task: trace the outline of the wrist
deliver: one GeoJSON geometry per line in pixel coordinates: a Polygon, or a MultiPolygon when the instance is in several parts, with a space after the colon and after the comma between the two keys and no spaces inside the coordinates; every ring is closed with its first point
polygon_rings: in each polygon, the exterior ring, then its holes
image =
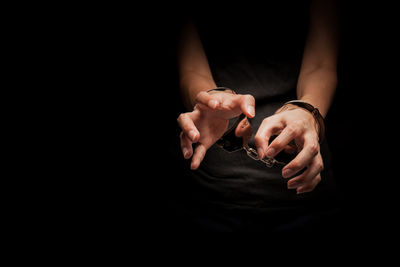
{"type": "Polygon", "coordinates": [[[294,100],[286,102],[281,108],[279,108],[275,113],[275,114],[280,113],[287,110],[300,109],[302,109],[308,112],[313,117],[315,124],[317,133],[319,138],[319,142],[322,143],[323,140],[325,135],[325,125],[324,120],[318,109],[309,103],[302,100],[294,100]]]}
{"type": "Polygon", "coordinates": [[[282,105],[279,109],[275,111],[275,115],[276,114],[280,113],[284,111],[296,109],[300,109],[301,108],[292,104],[285,104],[283,105],[282,105]]]}
{"type": "Polygon", "coordinates": [[[206,91],[206,92],[216,87],[215,83],[211,82],[207,82],[203,81],[205,82],[200,82],[193,84],[189,86],[181,86],[183,93],[185,107],[189,109],[187,110],[192,110],[196,104],[196,96],[201,92],[206,91]]]}
{"type": "Polygon", "coordinates": [[[322,96],[318,97],[315,97],[317,96],[306,94],[308,95],[303,95],[303,96],[298,98],[298,100],[311,104],[313,107],[318,108],[319,112],[322,116],[324,119],[328,111],[330,104],[330,100],[327,98],[322,96]]]}

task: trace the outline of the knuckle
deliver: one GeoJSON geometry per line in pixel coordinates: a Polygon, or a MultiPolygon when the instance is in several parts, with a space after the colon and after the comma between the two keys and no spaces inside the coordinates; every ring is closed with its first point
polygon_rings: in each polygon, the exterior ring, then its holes
{"type": "Polygon", "coordinates": [[[183,120],[183,116],[185,115],[181,114],[180,114],[177,119],[177,123],[180,124],[181,124],[182,120],[183,120]]]}
{"type": "Polygon", "coordinates": [[[315,167],[318,172],[319,173],[323,171],[324,169],[324,165],[322,161],[323,160],[321,160],[317,162],[315,166],[315,167]]]}
{"type": "Polygon", "coordinates": [[[195,98],[195,102],[198,102],[201,97],[201,96],[203,92],[201,92],[197,94],[195,98]]]}
{"type": "Polygon", "coordinates": [[[198,98],[204,96],[209,95],[210,94],[204,91],[199,92],[196,96],[196,98],[198,98]]]}
{"type": "Polygon", "coordinates": [[[211,96],[211,94],[210,96],[207,92],[203,91],[201,92],[200,92],[196,95],[195,100],[196,104],[197,102],[201,103],[203,102],[211,96]]]}
{"type": "Polygon", "coordinates": [[[320,173],[321,172],[324,170],[324,166],[323,162],[319,162],[317,165],[317,167],[320,173]]]}
{"type": "Polygon", "coordinates": [[[314,156],[316,156],[318,154],[319,150],[319,145],[316,143],[311,143],[313,144],[309,145],[309,152],[314,156]]]}
{"type": "Polygon", "coordinates": [[[259,145],[263,144],[264,139],[262,137],[260,134],[256,134],[255,138],[254,136],[254,142],[257,144],[261,144],[259,145]]]}
{"type": "Polygon", "coordinates": [[[183,120],[187,118],[188,118],[188,114],[186,113],[181,113],[178,118],[179,120],[183,120]]]}
{"type": "Polygon", "coordinates": [[[271,122],[271,118],[269,117],[267,117],[263,119],[263,124],[267,124],[271,122]]]}
{"type": "Polygon", "coordinates": [[[298,122],[293,122],[291,123],[286,127],[289,134],[292,135],[296,136],[300,134],[301,130],[300,132],[300,126],[299,128],[298,122]]]}
{"type": "Polygon", "coordinates": [[[293,162],[290,164],[290,169],[295,170],[299,170],[301,167],[299,163],[300,162],[295,161],[291,161],[293,162]]]}
{"type": "Polygon", "coordinates": [[[276,139],[271,142],[270,147],[276,149],[274,150],[279,150],[283,149],[284,145],[280,140],[276,139]]]}

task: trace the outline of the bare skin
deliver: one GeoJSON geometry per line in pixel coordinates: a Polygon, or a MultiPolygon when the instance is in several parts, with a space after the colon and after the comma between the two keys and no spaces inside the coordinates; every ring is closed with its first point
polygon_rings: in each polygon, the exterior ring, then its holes
{"type": "MultiPolygon", "coordinates": [[[[229,119],[236,117],[243,113],[251,119],[255,114],[254,110],[255,102],[254,97],[247,95],[236,95],[224,92],[209,93],[205,92],[200,92],[197,96],[195,102],[197,103],[193,111],[181,114],[178,118],[178,122],[183,131],[180,136],[182,152],[186,159],[192,157],[191,169],[196,169],[198,168],[207,151],[224,133],[227,130],[229,119]],[[195,150],[193,152],[192,144],[197,143],[195,150]]],[[[241,136],[240,127],[236,135],[241,136]]]]}
{"type": "MultiPolygon", "coordinates": [[[[213,79],[207,59],[196,29],[194,25],[189,24],[183,29],[179,53],[179,66],[181,94],[186,107],[190,112],[179,115],[178,122],[182,130],[181,137],[181,147],[183,155],[187,159],[191,158],[191,169],[197,169],[209,148],[223,135],[227,128],[229,119],[244,113],[249,119],[255,116],[255,99],[250,95],[237,95],[225,92],[206,92],[217,87],[213,79]]],[[[296,189],[297,193],[311,192],[321,180],[321,172],[324,166],[319,146],[318,131],[315,120],[310,112],[296,106],[290,106],[286,109],[278,109],[275,114],[264,119],[255,136],[255,142],[260,159],[266,156],[273,157],[288,146],[290,140],[295,140],[296,144],[300,149],[298,155],[282,169],[282,176],[290,179],[287,185],[289,189],[296,189]],[[277,134],[279,136],[268,145],[270,137],[277,134]],[[303,173],[296,175],[300,170],[307,168],[303,173]]],[[[297,86],[297,98],[307,102],[318,108],[325,118],[328,111],[337,85],[337,75],[336,71],[337,63],[338,44],[337,15],[335,1],[312,1],[310,12],[310,25],[297,86]]]]}

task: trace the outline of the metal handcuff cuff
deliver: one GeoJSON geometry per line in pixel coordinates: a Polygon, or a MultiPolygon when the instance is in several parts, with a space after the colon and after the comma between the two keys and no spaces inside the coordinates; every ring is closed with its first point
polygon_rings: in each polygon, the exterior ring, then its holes
{"type": "MultiPolygon", "coordinates": [[[[284,166],[297,156],[297,153],[286,153],[284,150],[274,157],[265,157],[260,159],[256,150],[248,145],[250,139],[253,131],[245,115],[242,113],[233,123],[223,135],[216,143],[221,148],[230,153],[237,152],[241,150],[245,150],[248,156],[254,160],[262,162],[268,167],[271,168],[275,166],[284,166]],[[242,128],[247,128],[243,131],[247,134],[238,137],[235,132],[240,123],[242,128]]],[[[296,105],[311,112],[319,125],[319,141],[322,142],[325,130],[323,119],[318,110],[308,103],[297,100],[293,100],[285,103],[284,106],[288,104],[296,105]]],[[[236,92],[229,88],[223,87],[217,87],[219,88],[212,89],[206,92],[217,91],[231,91],[234,95],[236,92]]],[[[299,151],[293,140],[289,145],[297,152],[299,151]]],[[[270,137],[270,142],[272,142],[276,136],[270,137]]]]}

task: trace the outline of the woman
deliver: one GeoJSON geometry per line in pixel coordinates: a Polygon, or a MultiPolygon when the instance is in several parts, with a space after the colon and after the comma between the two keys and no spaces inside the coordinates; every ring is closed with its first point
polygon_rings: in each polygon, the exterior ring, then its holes
{"type": "MultiPolygon", "coordinates": [[[[242,7],[226,16],[219,16],[211,11],[201,12],[196,20],[186,23],[180,39],[178,66],[182,99],[187,110],[179,116],[178,121],[181,131],[180,140],[183,157],[190,161],[190,171],[187,175],[195,191],[185,213],[194,227],[202,229],[237,231],[261,231],[304,230],[316,227],[335,210],[335,193],[323,131],[324,127],[318,113],[323,117],[327,115],[337,84],[338,24],[337,17],[337,8],[334,1],[312,1],[308,3],[300,1],[295,4],[290,3],[290,10],[285,2],[270,4],[258,11],[253,7],[249,10],[242,7]],[[248,157],[244,150],[228,153],[216,145],[227,130],[230,119],[238,117],[241,113],[248,117],[238,126],[249,125],[250,120],[255,133],[247,149],[253,146],[253,157],[266,160],[274,158],[283,151],[297,150],[295,156],[285,165],[268,167],[248,157]]],[[[235,134],[239,137],[243,136],[245,127],[236,127],[235,134]]]]}

